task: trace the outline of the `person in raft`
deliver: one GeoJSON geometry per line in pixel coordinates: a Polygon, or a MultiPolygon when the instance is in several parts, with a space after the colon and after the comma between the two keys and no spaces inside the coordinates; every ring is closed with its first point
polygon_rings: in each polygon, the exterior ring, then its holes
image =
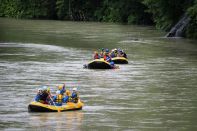
{"type": "Polygon", "coordinates": [[[107,48],[106,51],[104,54],[104,60],[108,62],[112,68],[116,68],[114,63],[111,59],[110,55],[109,54],[109,50],[107,48]]]}
{"type": "Polygon", "coordinates": [[[121,57],[127,58],[127,56],[125,52],[123,50],[119,49],[118,50],[118,56],[121,57]]]}
{"type": "Polygon", "coordinates": [[[64,95],[65,91],[66,93],[65,84],[61,85],[58,85],[58,89],[60,92],[60,94],[64,95]]]}
{"type": "Polygon", "coordinates": [[[38,89],[38,92],[35,98],[35,101],[45,104],[49,104],[51,96],[50,89],[49,87],[45,86],[41,87],[43,88],[38,89]]]}
{"type": "Polygon", "coordinates": [[[60,92],[60,94],[64,96],[65,94],[65,99],[66,101],[65,100],[66,103],[70,101],[71,97],[70,95],[70,91],[68,90],[66,90],[65,85],[65,84],[61,85],[58,85],[58,89],[60,92]]]}
{"type": "Polygon", "coordinates": [[[53,96],[53,101],[54,101],[56,106],[62,106],[63,103],[67,103],[68,101],[68,97],[63,97],[65,96],[61,94],[59,89],[58,91],[57,89],[56,94],[57,95],[53,96]]]}
{"type": "Polygon", "coordinates": [[[96,50],[94,53],[94,61],[96,59],[100,59],[100,56],[96,50]]]}
{"type": "Polygon", "coordinates": [[[114,50],[113,48],[110,54],[111,58],[117,57],[118,53],[117,49],[115,48],[114,50]]]}
{"type": "Polygon", "coordinates": [[[100,58],[103,58],[104,56],[105,50],[106,49],[102,48],[100,54],[100,58]]]}
{"type": "Polygon", "coordinates": [[[79,94],[77,90],[77,88],[73,88],[72,90],[71,101],[75,103],[77,103],[79,98],[79,94]]]}

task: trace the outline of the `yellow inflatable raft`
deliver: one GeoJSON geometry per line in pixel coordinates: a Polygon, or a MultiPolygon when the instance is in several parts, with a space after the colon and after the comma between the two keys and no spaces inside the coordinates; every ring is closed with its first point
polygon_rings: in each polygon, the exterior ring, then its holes
{"type": "Polygon", "coordinates": [[[84,105],[84,103],[79,99],[77,103],[69,102],[64,105],[60,106],[49,105],[47,104],[43,104],[39,102],[34,101],[29,104],[28,107],[28,111],[31,112],[60,112],[74,110],[78,110],[82,109],[82,108],[84,105]]]}
{"type": "Polygon", "coordinates": [[[112,61],[116,64],[128,64],[128,59],[124,57],[115,57],[111,59],[113,60],[112,61]]]}

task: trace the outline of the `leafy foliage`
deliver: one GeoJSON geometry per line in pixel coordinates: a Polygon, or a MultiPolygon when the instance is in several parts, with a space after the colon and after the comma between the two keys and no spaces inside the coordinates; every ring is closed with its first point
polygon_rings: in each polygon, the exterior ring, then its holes
{"type": "Polygon", "coordinates": [[[154,24],[159,29],[165,30],[167,31],[187,12],[191,19],[190,25],[188,27],[187,32],[187,36],[197,38],[196,28],[197,26],[197,0],[1,0],[0,9],[0,17],[28,18],[29,19],[56,19],[63,20],[86,21],[94,21],[115,22],[133,24],[154,24]]]}
{"type": "Polygon", "coordinates": [[[196,0],[194,5],[188,9],[188,15],[190,16],[191,20],[186,33],[187,37],[192,38],[196,38],[197,40],[197,0],[196,0]]]}

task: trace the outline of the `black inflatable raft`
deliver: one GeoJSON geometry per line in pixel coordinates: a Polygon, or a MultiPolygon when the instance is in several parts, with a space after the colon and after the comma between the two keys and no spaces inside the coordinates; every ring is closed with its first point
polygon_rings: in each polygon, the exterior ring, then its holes
{"type": "Polygon", "coordinates": [[[93,69],[113,69],[110,64],[102,59],[96,59],[92,61],[85,65],[84,64],[84,68],[93,69]]]}

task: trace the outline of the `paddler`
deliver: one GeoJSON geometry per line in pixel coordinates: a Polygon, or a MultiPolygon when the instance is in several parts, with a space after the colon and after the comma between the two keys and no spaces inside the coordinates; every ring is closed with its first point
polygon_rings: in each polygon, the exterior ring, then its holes
{"type": "Polygon", "coordinates": [[[96,50],[94,53],[94,59],[100,59],[100,56],[96,50]]]}
{"type": "Polygon", "coordinates": [[[44,87],[38,89],[38,92],[35,98],[35,101],[45,104],[49,104],[50,99],[51,95],[50,92],[50,88],[46,86],[42,86],[44,87]]]}
{"type": "Polygon", "coordinates": [[[77,88],[73,88],[72,91],[71,99],[73,99],[71,101],[75,103],[77,103],[79,98],[79,94],[77,90],[77,88]]]}

